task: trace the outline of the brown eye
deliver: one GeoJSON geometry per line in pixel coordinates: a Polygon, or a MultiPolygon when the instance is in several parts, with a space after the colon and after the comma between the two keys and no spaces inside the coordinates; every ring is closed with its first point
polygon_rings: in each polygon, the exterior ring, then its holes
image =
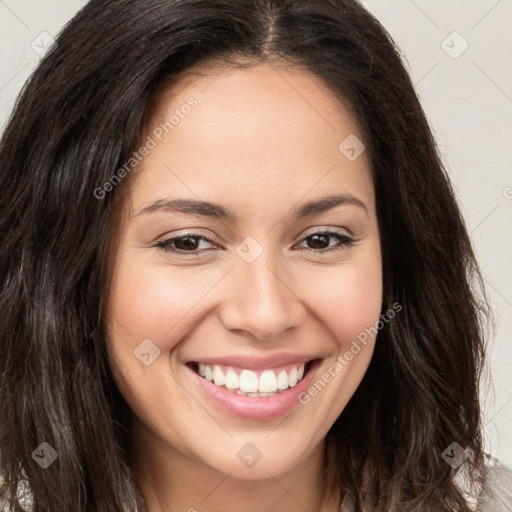
{"type": "Polygon", "coordinates": [[[210,243],[214,243],[210,239],[202,235],[194,234],[186,234],[181,236],[160,241],[153,246],[157,247],[168,252],[198,254],[205,250],[198,250],[199,243],[202,241],[210,243]]]}
{"type": "Polygon", "coordinates": [[[308,236],[303,239],[308,245],[305,250],[314,253],[328,252],[332,250],[338,250],[354,244],[355,240],[349,236],[336,232],[328,232],[319,232],[308,236]],[[332,238],[339,240],[337,244],[333,246],[329,245],[332,238]]]}

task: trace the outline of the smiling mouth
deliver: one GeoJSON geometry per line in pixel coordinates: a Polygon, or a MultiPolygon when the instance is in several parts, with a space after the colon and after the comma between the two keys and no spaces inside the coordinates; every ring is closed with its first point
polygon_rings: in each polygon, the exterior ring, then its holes
{"type": "Polygon", "coordinates": [[[310,370],[312,365],[317,359],[302,363],[297,363],[275,368],[256,371],[230,366],[204,364],[197,362],[190,362],[186,364],[200,376],[215,385],[242,396],[257,397],[265,397],[274,396],[294,387],[301,381],[310,370]]]}

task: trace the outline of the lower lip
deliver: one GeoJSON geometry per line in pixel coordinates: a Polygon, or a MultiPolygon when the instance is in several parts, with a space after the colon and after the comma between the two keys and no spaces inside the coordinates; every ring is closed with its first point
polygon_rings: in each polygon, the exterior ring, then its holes
{"type": "Polygon", "coordinates": [[[300,404],[299,399],[299,395],[307,389],[312,380],[320,361],[316,360],[311,365],[310,369],[300,382],[294,387],[278,393],[274,396],[262,397],[250,397],[237,394],[215,384],[200,376],[190,367],[186,367],[193,375],[205,395],[220,409],[229,414],[240,418],[256,420],[270,420],[285,415],[295,407],[300,404]]]}

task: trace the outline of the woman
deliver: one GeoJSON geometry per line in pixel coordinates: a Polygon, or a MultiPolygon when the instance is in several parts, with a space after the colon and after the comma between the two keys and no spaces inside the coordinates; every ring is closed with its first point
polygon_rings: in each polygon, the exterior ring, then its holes
{"type": "Polygon", "coordinates": [[[417,96],[389,35],[357,2],[349,0],[249,0],[145,0],[90,1],[66,27],[25,88],[3,136],[0,152],[1,311],[0,464],[6,506],[19,511],[18,497],[27,492],[22,508],[43,511],[257,511],[449,511],[504,510],[511,505],[512,472],[483,453],[478,389],[485,358],[484,321],[490,317],[482,281],[464,222],[417,96]]]}

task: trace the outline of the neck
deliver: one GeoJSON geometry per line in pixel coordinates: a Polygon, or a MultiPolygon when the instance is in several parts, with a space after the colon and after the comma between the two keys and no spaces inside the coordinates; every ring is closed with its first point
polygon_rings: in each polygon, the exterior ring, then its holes
{"type": "Polygon", "coordinates": [[[185,454],[173,448],[152,434],[144,426],[137,424],[134,431],[136,441],[135,474],[145,501],[147,512],[169,512],[173,511],[200,512],[267,512],[284,509],[288,512],[302,512],[306,510],[314,510],[320,512],[338,512],[340,507],[339,497],[328,495],[325,488],[326,443],[324,438],[311,453],[288,472],[278,475],[268,474],[268,478],[253,480],[243,480],[220,472],[191,455],[185,454]]]}

